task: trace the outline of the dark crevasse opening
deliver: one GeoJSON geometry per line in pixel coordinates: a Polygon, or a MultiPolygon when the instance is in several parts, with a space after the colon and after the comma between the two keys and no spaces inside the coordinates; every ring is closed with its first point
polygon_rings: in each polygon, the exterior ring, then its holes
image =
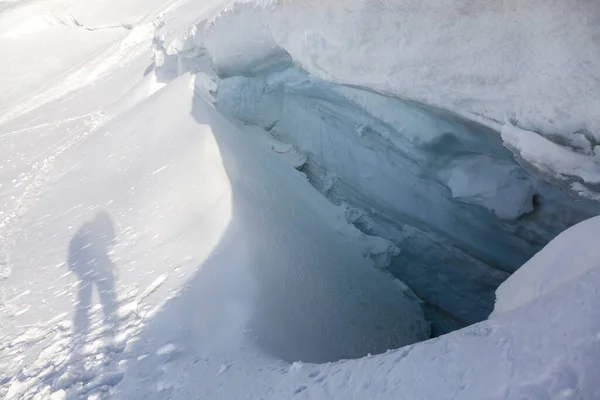
{"type": "Polygon", "coordinates": [[[432,325],[432,334],[436,336],[485,319],[493,309],[495,289],[513,272],[562,230],[599,212],[600,207],[590,202],[573,199],[522,169],[503,145],[498,132],[443,111],[385,96],[368,90],[338,85],[315,78],[289,63],[281,62],[247,76],[227,76],[218,81],[217,106],[220,111],[243,122],[266,130],[276,139],[294,146],[296,150],[306,156],[301,169],[312,184],[332,201],[345,207],[348,221],[365,233],[389,239],[399,248],[386,267],[392,274],[406,283],[424,302],[424,310],[432,325]]]}

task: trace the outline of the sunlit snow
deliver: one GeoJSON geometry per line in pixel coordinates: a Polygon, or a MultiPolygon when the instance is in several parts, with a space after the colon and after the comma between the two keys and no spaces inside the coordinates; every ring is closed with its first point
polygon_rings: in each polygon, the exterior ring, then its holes
{"type": "Polygon", "coordinates": [[[0,398],[13,399],[512,399],[599,399],[600,343],[600,254],[594,247],[600,227],[598,140],[600,133],[599,6],[589,1],[500,2],[483,5],[463,0],[448,2],[299,0],[295,1],[155,0],[0,0],[0,398]]]}

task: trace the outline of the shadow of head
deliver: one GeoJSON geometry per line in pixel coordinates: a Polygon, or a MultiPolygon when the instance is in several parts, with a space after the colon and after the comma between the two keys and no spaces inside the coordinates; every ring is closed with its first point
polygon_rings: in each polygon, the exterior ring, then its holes
{"type": "Polygon", "coordinates": [[[97,213],[93,219],[84,223],[74,236],[71,241],[69,248],[69,264],[80,264],[81,259],[84,258],[86,262],[90,262],[95,265],[95,261],[101,261],[94,258],[103,253],[108,253],[116,242],[116,236],[114,226],[111,217],[107,212],[102,210],[97,213]]]}

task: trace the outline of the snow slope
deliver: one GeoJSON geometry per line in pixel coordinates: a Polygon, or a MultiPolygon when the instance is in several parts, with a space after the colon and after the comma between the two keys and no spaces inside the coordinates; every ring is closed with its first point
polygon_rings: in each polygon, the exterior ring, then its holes
{"type": "Polygon", "coordinates": [[[152,0],[144,2],[106,0],[93,2],[59,1],[43,1],[36,0],[9,3],[9,8],[0,14],[0,45],[4,61],[0,67],[4,94],[0,100],[0,114],[9,113],[8,109],[18,103],[25,97],[34,95],[55,85],[67,71],[90,58],[116,39],[125,37],[134,25],[141,25],[145,22],[150,22],[176,2],[152,0]]]}
{"type": "MultiPolygon", "coordinates": [[[[393,98],[380,98],[375,84],[367,90],[336,86],[293,67],[293,52],[265,39],[273,32],[263,15],[292,7],[302,22],[310,2],[273,2],[266,8],[239,7],[206,24],[226,2],[177,2],[97,1],[88,8],[79,1],[54,0],[10,5],[0,34],[22,27],[53,10],[64,11],[69,27],[50,25],[9,40],[11,60],[31,65],[30,55],[16,55],[20,42],[40,55],[55,55],[59,38],[82,43],[65,52],[59,67],[38,68],[30,74],[34,89],[2,80],[0,99],[0,264],[0,397],[16,399],[187,399],[191,398],[432,399],[600,399],[596,370],[600,354],[599,273],[593,253],[581,253],[564,261],[555,257],[600,230],[597,218],[585,222],[562,234],[499,289],[496,310],[490,319],[429,341],[421,302],[409,287],[373,266],[385,267],[398,256],[415,284],[433,282],[456,313],[482,299],[477,287],[506,277],[455,243],[477,235],[447,220],[446,233],[372,217],[385,214],[387,201],[403,191],[383,191],[381,177],[396,179],[393,167],[424,165],[421,183],[433,189],[420,197],[433,207],[443,205],[456,218],[492,233],[474,247],[501,260],[502,250],[512,266],[559,230],[595,213],[589,202],[575,202],[517,167],[495,133],[393,98]],[[332,204],[312,186],[359,203],[365,210],[332,204]],[[319,176],[314,154],[322,154],[322,165],[340,162],[339,175],[319,176]],[[259,127],[242,126],[222,114],[236,111],[259,127]],[[494,185],[481,184],[473,170],[486,168],[494,185]],[[282,120],[286,127],[278,139],[259,128],[272,129],[282,120]],[[357,182],[366,186],[352,199],[343,189],[357,182]],[[431,163],[423,147],[430,146],[445,158],[431,163]],[[415,159],[402,165],[399,148],[413,150],[415,159]],[[304,120],[288,111],[295,105],[307,106],[304,120]],[[279,140],[294,138],[308,140],[304,149],[279,140]],[[367,232],[390,236],[396,243],[360,232],[348,220],[367,232]],[[113,33],[83,28],[118,24],[113,33]],[[320,129],[300,131],[324,116],[320,129]],[[227,14],[242,18],[235,30],[227,14]],[[461,146],[469,146],[468,157],[459,157],[461,146]],[[458,141],[445,141],[447,127],[458,141]],[[284,103],[269,102],[284,91],[284,103]],[[320,152],[305,151],[320,140],[320,152]],[[339,143],[337,159],[329,143],[339,143]],[[236,36],[227,48],[219,41],[236,36]],[[515,256],[505,249],[527,249],[515,256]],[[239,63],[223,70],[229,59],[239,63]],[[559,266],[574,265],[568,274],[559,266]],[[499,192],[508,200],[497,204],[499,192]]],[[[333,2],[318,4],[315,22],[331,6],[329,17],[352,17],[352,7],[342,13],[333,2]]],[[[408,213],[418,213],[418,196],[402,205],[408,213]]],[[[7,76],[21,79],[18,67],[7,76]]],[[[284,19],[268,18],[268,23],[279,24],[284,19]]],[[[406,178],[407,189],[417,181],[406,178]]],[[[588,251],[594,243],[581,242],[588,251]]]]}

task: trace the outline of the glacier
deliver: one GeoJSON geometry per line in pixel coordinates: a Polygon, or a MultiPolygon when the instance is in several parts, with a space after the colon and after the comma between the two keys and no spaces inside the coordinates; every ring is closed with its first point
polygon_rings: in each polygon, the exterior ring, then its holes
{"type": "Polygon", "coordinates": [[[597,381],[599,276],[593,240],[598,229],[596,137],[598,94],[597,50],[598,6],[588,1],[503,2],[483,7],[467,2],[356,1],[122,1],[14,1],[0,3],[0,45],[8,60],[0,70],[0,248],[0,397],[14,399],[312,398],[594,399],[600,397],[597,381]]]}

